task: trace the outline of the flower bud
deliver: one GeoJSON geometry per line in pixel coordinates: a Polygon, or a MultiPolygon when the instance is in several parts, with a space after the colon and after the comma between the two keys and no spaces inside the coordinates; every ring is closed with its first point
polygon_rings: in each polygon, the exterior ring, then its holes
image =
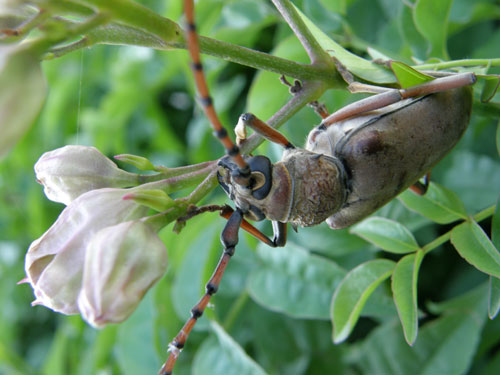
{"type": "Polygon", "coordinates": [[[137,183],[139,176],[120,169],[109,159],[93,147],[70,145],[43,154],[35,165],[35,171],[37,179],[44,187],[45,194],[50,200],[63,203],[67,205],[73,200],[85,192],[106,187],[125,187],[132,186],[137,183]]]}
{"type": "Polygon", "coordinates": [[[105,228],[93,236],[86,253],[82,290],[78,298],[78,305],[83,318],[95,327],[101,327],[110,323],[119,323],[128,318],[136,308],[146,292],[160,278],[164,275],[167,265],[167,254],[165,246],[149,224],[139,221],[129,221],[105,228]]]}
{"type": "Polygon", "coordinates": [[[46,82],[41,70],[40,61],[40,51],[25,45],[16,45],[0,46],[0,135],[0,157],[4,156],[19,140],[31,126],[42,107],[46,94],[46,82]]]}
{"type": "Polygon", "coordinates": [[[25,269],[28,280],[33,288],[36,298],[34,304],[41,304],[55,311],[67,314],[73,314],[78,313],[77,298],[81,288],[86,249],[93,235],[103,228],[123,222],[140,218],[146,215],[148,208],[141,205],[132,200],[125,200],[121,198],[131,190],[120,189],[100,189],[88,192],[80,196],[64,209],[54,224],[38,239],[32,243],[27,253],[25,261],[25,269]]]}

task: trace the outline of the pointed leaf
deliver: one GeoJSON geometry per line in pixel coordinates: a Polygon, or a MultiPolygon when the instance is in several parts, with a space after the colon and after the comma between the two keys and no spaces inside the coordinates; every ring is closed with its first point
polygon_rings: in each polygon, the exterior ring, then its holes
{"type": "Polygon", "coordinates": [[[217,338],[210,338],[204,342],[194,358],[193,367],[193,375],[218,374],[261,375],[267,374],[243,349],[222,327],[215,322],[210,322],[217,338]]]}
{"type": "Polygon", "coordinates": [[[431,44],[432,49],[429,53],[429,57],[434,57],[446,59],[448,55],[446,48],[448,22],[448,18],[451,7],[452,0],[418,0],[416,5],[414,8],[414,19],[416,26],[419,31],[431,44]]]}
{"type": "Polygon", "coordinates": [[[406,342],[412,347],[417,337],[418,327],[417,285],[418,273],[424,254],[423,250],[416,253],[408,255],[399,260],[394,270],[392,277],[392,288],[394,299],[402,326],[406,342]]]}
{"type": "MultiPolygon", "coordinates": [[[[490,319],[494,319],[500,310],[500,279],[492,276],[490,276],[489,285],[489,293],[488,308],[488,312],[490,319]]],[[[491,231],[492,235],[492,242],[494,246],[498,249],[500,248],[500,199],[498,199],[496,208],[494,214],[492,218],[492,227],[491,231]]]]}
{"type": "Polygon", "coordinates": [[[476,222],[471,221],[467,221],[455,227],[451,233],[451,242],[462,257],[468,262],[476,268],[481,271],[495,277],[500,278],[500,254],[483,230],[476,222]]]}
{"type": "Polygon", "coordinates": [[[500,156],[500,121],[499,121],[497,126],[496,137],[496,144],[498,153],[500,156]]]}
{"type": "Polygon", "coordinates": [[[494,276],[490,276],[489,281],[489,287],[488,310],[488,314],[489,318],[493,320],[498,314],[500,310],[500,279],[494,276]]]}
{"type": "Polygon", "coordinates": [[[408,190],[402,193],[398,198],[410,209],[439,224],[446,224],[461,219],[467,219],[467,214],[464,205],[458,196],[452,191],[436,183],[431,182],[428,191],[423,195],[416,194],[408,190]]]}
{"type": "Polygon", "coordinates": [[[361,58],[345,49],[329,37],[301,12],[297,9],[298,13],[304,22],[323,49],[336,58],[353,74],[370,82],[381,83],[391,83],[395,81],[392,74],[382,66],[361,58]]]}
{"type": "Polygon", "coordinates": [[[384,259],[380,259],[364,263],[355,268],[348,273],[334,294],[331,307],[331,317],[333,325],[333,339],[334,343],[340,343],[346,339],[354,327],[366,302],[377,286],[391,275],[396,264],[392,261],[384,259]]]}
{"type": "Polygon", "coordinates": [[[438,318],[423,325],[419,331],[419,336],[413,347],[408,346],[402,337],[399,326],[390,321],[376,328],[360,345],[359,362],[357,362],[361,369],[361,373],[370,374],[411,374],[428,375],[447,374],[452,375],[467,374],[477,350],[486,316],[485,311],[485,287],[472,291],[476,298],[468,298],[468,304],[446,313],[438,318]]]}
{"type": "Polygon", "coordinates": [[[278,248],[270,250],[267,246],[261,245],[258,249],[258,255],[262,262],[262,266],[254,269],[250,274],[247,287],[250,295],[258,303],[274,311],[278,311],[296,317],[305,318],[328,319],[331,299],[333,293],[347,272],[328,259],[310,254],[305,250],[289,242],[286,248],[278,248]]]}
{"type": "Polygon", "coordinates": [[[434,78],[428,75],[422,73],[412,68],[408,65],[398,61],[390,61],[390,67],[397,79],[399,83],[402,88],[406,88],[421,84],[430,81],[434,79],[434,78]]]}
{"type": "Polygon", "coordinates": [[[402,254],[415,251],[419,249],[419,246],[411,232],[403,225],[395,221],[389,219],[378,217],[371,217],[354,226],[351,230],[351,232],[356,234],[380,248],[389,252],[402,254]]]}

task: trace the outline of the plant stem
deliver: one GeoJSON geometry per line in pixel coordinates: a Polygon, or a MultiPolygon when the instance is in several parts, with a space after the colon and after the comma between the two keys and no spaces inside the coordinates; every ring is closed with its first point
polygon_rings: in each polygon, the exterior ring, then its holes
{"type": "Polygon", "coordinates": [[[331,66],[333,65],[332,59],[323,49],[306,26],[291,2],[287,0],[272,0],[275,6],[293,31],[301,43],[308,54],[312,64],[325,64],[331,66]]]}
{"type": "MultiPolygon", "coordinates": [[[[426,245],[422,247],[423,252],[426,254],[449,240],[451,236],[452,229],[430,242],[426,245]]],[[[494,205],[483,210],[472,216],[472,219],[477,222],[479,222],[493,215],[496,206],[494,205]]]]}
{"type": "Polygon", "coordinates": [[[457,67],[472,66],[500,66],[500,58],[495,58],[493,59],[467,59],[450,61],[432,64],[426,64],[413,66],[416,70],[430,69],[444,69],[457,67]]]}
{"type": "Polygon", "coordinates": [[[138,28],[157,36],[166,43],[178,42],[182,35],[180,28],[176,23],[166,18],[159,15],[138,3],[128,0],[79,0],[84,3],[96,7],[98,12],[105,12],[110,13],[113,19],[130,26],[138,28]]]}
{"type": "MultiPolygon", "coordinates": [[[[199,39],[201,52],[212,56],[221,58],[225,60],[237,63],[260,70],[265,70],[292,77],[301,80],[323,80],[327,84],[333,87],[340,87],[339,83],[335,79],[335,69],[331,67],[304,64],[281,58],[262,52],[205,37],[200,36],[199,39]]],[[[185,48],[184,44],[177,44],[176,48],[185,48]]]]}
{"type": "MultiPolygon", "coordinates": [[[[327,87],[324,83],[316,81],[314,82],[308,82],[304,82],[301,90],[296,94],[277,112],[267,121],[267,124],[272,127],[277,129],[289,119],[304,106],[313,101],[318,99],[325,91],[327,87]]],[[[243,153],[247,154],[251,152],[263,142],[264,138],[256,133],[254,133],[243,142],[240,148],[243,153]]]]}
{"type": "Polygon", "coordinates": [[[240,313],[246,304],[249,299],[249,295],[246,290],[241,294],[240,294],[236,301],[232,305],[224,320],[226,321],[223,326],[226,331],[230,331],[232,327],[236,321],[240,313]]]}

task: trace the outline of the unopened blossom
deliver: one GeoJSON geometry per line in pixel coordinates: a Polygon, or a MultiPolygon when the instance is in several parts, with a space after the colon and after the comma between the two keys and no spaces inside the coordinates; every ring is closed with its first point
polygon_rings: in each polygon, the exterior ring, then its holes
{"type": "Polygon", "coordinates": [[[131,220],[135,220],[145,216],[149,209],[131,200],[122,200],[123,196],[133,190],[113,189],[109,188],[90,191],[80,196],[69,204],[62,212],[54,224],[38,239],[31,244],[27,253],[25,261],[25,269],[28,280],[33,287],[36,298],[34,304],[41,304],[55,311],[67,314],[78,314],[77,298],[81,288],[84,262],[87,247],[93,236],[101,229],[131,220]]]}
{"type": "Polygon", "coordinates": [[[83,318],[96,327],[101,327],[107,324],[122,322],[130,316],[142,299],[144,295],[155,282],[164,275],[167,265],[167,254],[165,246],[151,226],[141,221],[131,221],[104,228],[93,236],[86,253],[82,287],[78,300],[78,305],[83,318]]]}
{"type": "Polygon", "coordinates": [[[38,47],[20,44],[14,45],[0,45],[0,159],[15,145],[31,126],[42,107],[46,96],[46,82],[40,67],[40,56],[41,52],[38,47]]]}
{"type": "Polygon", "coordinates": [[[87,146],[69,145],[43,154],[37,162],[34,167],[37,179],[44,187],[45,194],[50,200],[63,203],[67,205],[73,200],[82,194],[92,190],[108,187],[112,187],[116,188],[133,186],[137,183],[139,175],[127,172],[117,167],[114,163],[95,148],[87,146]]]}

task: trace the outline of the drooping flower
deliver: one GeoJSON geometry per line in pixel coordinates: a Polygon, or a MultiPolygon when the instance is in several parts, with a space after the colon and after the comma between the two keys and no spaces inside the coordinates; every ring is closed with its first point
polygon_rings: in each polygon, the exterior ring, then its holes
{"type": "Polygon", "coordinates": [[[86,146],[69,145],[43,154],[37,162],[34,167],[37,179],[44,187],[45,194],[50,200],[63,203],[67,205],[73,200],[82,194],[92,190],[108,187],[112,188],[127,187],[135,185],[138,181],[139,175],[127,172],[118,168],[114,163],[95,148],[86,146]]]}
{"type": "Polygon", "coordinates": [[[83,318],[95,327],[101,327],[107,324],[122,322],[130,316],[151,286],[165,273],[167,264],[167,254],[165,246],[151,226],[141,221],[129,221],[105,228],[95,234],[90,242],[86,253],[82,287],[78,300],[78,305],[83,318]]]}
{"type": "Polygon", "coordinates": [[[25,269],[28,280],[33,287],[36,298],[34,304],[41,304],[55,311],[67,314],[78,314],[77,298],[81,288],[84,262],[87,247],[93,236],[103,228],[143,217],[147,214],[148,208],[139,204],[132,200],[122,200],[123,196],[133,190],[107,188],[91,191],[83,194],[69,204],[62,212],[54,224],[38,239],[33,242],[28,250],[25,261],[25,269]]]}

